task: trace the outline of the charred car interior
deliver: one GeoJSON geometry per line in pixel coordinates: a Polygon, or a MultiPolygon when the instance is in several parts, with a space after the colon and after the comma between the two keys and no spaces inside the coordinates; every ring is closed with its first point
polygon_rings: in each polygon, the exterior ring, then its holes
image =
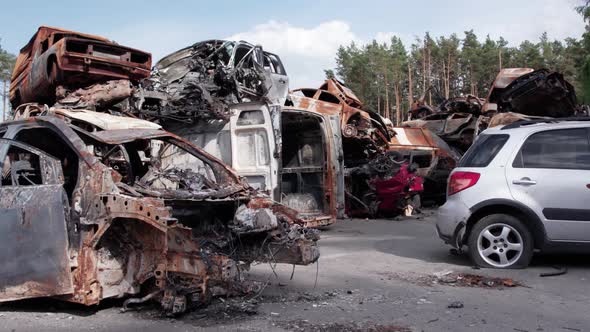
{"type": "Polygon", "coordinates": [[[91,305],[109,297],[140,296],[127,300],[125,306],[152,299],[159,301],[163,309],[170,314],[182,313],[192,306],[204,304],[213,296],[246,291],[238,270],[255,261],[269,261],[293,264],[309,264],[318,260],[317,233],[305,227],[295,211],[258,195],[231,170],[213,157],[178,137],[159,129],[120,129],[89,132],[54,116],[40,116],[28,120],[4,123],[0,128],[4,135],[0,147],[2,166],[2,208],[5,244],[13,248],[7,256],[1,272],[3,285],[0,297],[2,301],[41,296],[59,296],[64,300],[91,305]],[[37,243],[43,243],[42,255],[38,255],[37,243]]]}

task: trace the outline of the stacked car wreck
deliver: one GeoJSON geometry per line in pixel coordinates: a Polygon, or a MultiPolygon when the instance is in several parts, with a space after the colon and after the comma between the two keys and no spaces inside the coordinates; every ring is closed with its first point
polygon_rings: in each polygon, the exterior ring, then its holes
{"type": "Polygon", "coordinates": [[[508,124],[521,120],[530,120],[542,118],[558,118],[580,116],[587,116],[586,112],[578,106],[574,87],[564,79],[562,74],[544,69],[535,70],[530,68],[507,68],[501,70],[492,84],[486,100],[473,96],[451,98],[443,101],[437,108],[433,108],[425,103],[423,98],[415,103],[410,111],[411,120],[405,122],[401,125],[408,127],[427,128],[438,134],[442,138],[459,151],[464,151],[471,146],[476,136],[482,131],[489,127],[508,124]]]}
{"type": "MultiPolygon", "coordinates": [[[[111,75],[105,68],[120,68],[112,64],[133,59],[134,51],[105,40],[59,29],[42,27],[20,56],[14,79],[11,89],[16,121],[0,124],[2,173],[1,199],[6,251],[1,277],[3,285],[0,300],[5,301],[31,297],[58,296],[64,300],[91,305],[110,297],[139,296],[127,300],[125,306],[156,299],[167,313],[174,314],[207,302],[213,296],[249,291],[239,271],[254,261],[307,265],[318,260],[317,232],[308,228],[299,212],[272,200],[251,186],[223,162],[187,141],[166,131],[157,123],[109,114],[150,117],[175,113],[173,93],[169,87],[156,91],[155,83],[137,80],[135,68],[127,63],[124,76],[111,75]],[[32,77],[37,63],[45,63],[43,49],[32,52],[36,45],[58,45],[60,35],[68,46],[72,40],[84,45],[66,56],[58,55],[49,70],[32,77]],[[54,103],[52,107],[28,103],[35,100],[22,91],[34,91],[39,80],[47,84],[56,91],[55,96],[43,93],[42,102],[54,103]],[[146,105],[147,96],[155,96],[158,91],[160,110],[152,114],[132,105],[146,105]],[[79,78],[92,66],[103,69],[100,75],[88,80],[79,78]],[[72,69],[67,65],[72,58],[83,58],[84,65],[72,69]]],[[[213,91],[207,86],[199,86],[201,97],[213,91]]],[[[240,81],[238,91],[255,87],[240,81]]],[[[214,111],[215,118],[225,112],[214,111]]],[[[191,99],[179,98],[190,104],[191,99]]]]}

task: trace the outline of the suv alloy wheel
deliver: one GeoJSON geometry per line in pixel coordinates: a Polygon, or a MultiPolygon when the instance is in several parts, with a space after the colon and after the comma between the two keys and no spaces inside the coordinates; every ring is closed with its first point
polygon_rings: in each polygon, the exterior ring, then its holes
{"type": "Polygon", "coordinates": [[[474,226],[469,235],[468,242],[469,252],[472,259],[475,264],[483,267],[506,268],[522,268],[528,266],[533,254],[533,240],[529,230],[520,220],[510,215],[502,214],[493,214],[480,219],[474,226]]]}

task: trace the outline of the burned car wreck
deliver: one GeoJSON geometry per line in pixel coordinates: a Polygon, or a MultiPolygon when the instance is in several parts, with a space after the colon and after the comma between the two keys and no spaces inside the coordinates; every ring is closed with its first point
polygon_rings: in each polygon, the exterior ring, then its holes
{"type": "Polygon", "coordinates": [[[166,313],[175,314],[205,303],[213,296],[238,294],[249,290],[239,271],[255,261],[306,265],[315,262],[319,256],[317,232],[303,227],[297,212],[258,194],[220,161],[181,138],[158,128],[125,128],[123,120],[117,129],[100,129],[90,119],[102,119],[103,123],[110,123],[109,115],[86,111],[87,118],[79,117],[76,123],[57,113],[0,124],[0,156],[2,175],[0,206],[4,252],[0,272],[0,301],[49,296],[86,305],[94,305],[107,298],[133,297],[126,301],[125,306],[149,300],[158,301],[166,313]]]}
{"type": "Polygon", "coordinates": [[[328,79],[318,89],[308,88],[296,89],[291,92],[287,101],[287,106],[292,106],[323,114],[336,115],[340,117],[345,157],[345,162],[348,166],[358,160],[367,160],[386,150],[390,136],[383,119],[379,114],[364,109],[364,105],[353,92],[343,83],[335,79],[328,79]]]}
{"type": "Polygon", "coordinates": [[[263,50],[260,46],[255,46],[243,41],[238,42],[221,40],[210,40],[197,43],[166,56],[156,64],[149,79],[143,81],[134,98],[134,109],[147,119],[171,120],[189,122],[199,119],[229,119],[231,104],[263,100],[273,104],[283,105],[288,91],[288,77],[279,57],[263,50]]]}
{"type": "Polygon", "coordinates": [[[561,118],[559,117],[588,116],[577,104],[577,98],[573,85],[566,81],[562,74],[544,69],[535,70],[528,68],[508,68],[500,71],[490,89],[487,100],[482,110],[484,116],[478,125],[478,130],[503,124],[509,124],[521,120],[531,120],[550,117],[561,118]]]}
{"type": "Polygon", "coordinates": [[[149,76],[151,65],[151,54],[120,45],[103,37],[81,33],[53,27],[41,26],[31,39],[29,43],[22,48],[18,57],[11,77],[10,96],[11,105],[14,109],[23,103],[34,102],[52,104],[56,101],[55,90],[59,85],[67,89],[72,89],[110,80],[125,79],[136,83],[149,76]]]}

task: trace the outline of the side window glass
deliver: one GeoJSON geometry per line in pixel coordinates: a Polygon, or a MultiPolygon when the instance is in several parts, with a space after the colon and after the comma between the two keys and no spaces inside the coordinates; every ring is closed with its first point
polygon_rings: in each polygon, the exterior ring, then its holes
{"type": "Polygon", "coordinates": [[[566,169],[590,170],[590,147],[587,129],[583,128],[577,129],[567,129],[546,131],[534,134],[528,138],[521,148],[513,163],[513,167],[518,168],[566,169]]]}
{"type": "Polygon", "coordinates": [[[239,116],[237,121],[237,125],[240,126],[254,125],[263,124],[265,123],[264,118],[262,111],[258,110],[255,110],[251,111],[242,111],[239,116]]]}
{"type": "Polygon", "coordinates": [[[240,166],[252,167],[269,165],[269,161],[268,139],[264,130],[249,130],[247,131],[241,131],[236,134],[237,141],[237,145],[241,147],[238,153],[238,159],[237,161],[240,166]]]}
{"type": "Polygon", "coordinates": [[[41,185],[43,182],[40,164],[39,156],[33,153],[15,146],[11,145],[4,159],[2,166],[2,186],[20,186],[41,185]]]}
{"type": "Polygon", "coordinates": [[[505,144],[509,137],[510,136],[502,134],[488,135],[483,134],[479,136],[473,145],[468,150],[461,160],[460,159],[459,167],[485,167],[489,165],[505,144]]]}

